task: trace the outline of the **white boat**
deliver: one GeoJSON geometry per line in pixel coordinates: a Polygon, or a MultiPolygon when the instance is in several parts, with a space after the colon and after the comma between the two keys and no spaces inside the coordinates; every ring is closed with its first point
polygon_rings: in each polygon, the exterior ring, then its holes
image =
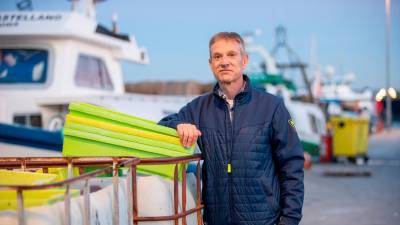
{"type": "Polygon", "coordinates": [[[30,11],[0,12],[0,123],[15,124],[44,128],[50,130],[56,130],[62,127],[64,116],[67,112],[68,103],[74,100],[78,100],[103,106],[139,116],[151,120],[158,120],[171,112],[175,112],[184,104],[192,98],[188,97],[175,97],[126,94],[124,88],[121,60],[128,61],[135,63],[147,64],[149,59],[145,48],[139,47],[134,36],[123,35],[110,31],[98,24],[95,18],[94,8],[91,0],[86,0],[79,2],[87,8],[81,12],[75,10],[67,12],[51,11],[42,12],[30,11]]]}
{"type": "Polygon", "coordinates": [[[354,91],[351,87],[352,82],[355,78],[355,74],[350,73],[346,74],[336,81],[332,80],[323,82],[319,79],[315,79],[314,85],[318,91],[316,91],[316,96],[320,99],[318,100],[327,104],[328,113],[333,116],[345,116],[362,117],[366,119],[370,119],[376,115],[375,110],[374,99],[372,90],[368,89],[364,89],[363,91],[354,91]]]}
{"type": "Polygon", "coordinates": [[[277,69],[275,60],[263,46],[252,43],[251,39],[245,38],[246,45],[246,49],[249,53],[258,54],[263,60],[262,64],[264,67],[260,73],[256,73],[253,71],[248,71],[250,78],[256,84],[270,93],[282,97],[289,112],[295,122],[296,129],[299,135],[304,150],[315,156],[319,155],[319,151],[323,147],[322,136],[326,136],[326,127],[325,129],[326,120],[325,116],[321,108],[316,104],[292,99],[296,92],[296,88],[293,82],[284,78],[282,74],[277,69]]]}

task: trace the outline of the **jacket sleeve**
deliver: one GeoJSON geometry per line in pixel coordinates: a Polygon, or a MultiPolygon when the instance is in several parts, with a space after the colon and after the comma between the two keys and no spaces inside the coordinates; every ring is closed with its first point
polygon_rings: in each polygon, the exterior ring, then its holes
{"type": "Polygon", "coordinates": [[[274,114],[272,123],[273,129],[273,146],[275,151],[276,167],[278,169],[278,173],[280,185],[280,197],[281,217],[280,224],[287,225],[298,225],[302,216],[302,208],[304,196],[304,173],[303,169],[304,165],[304,153],[296,131],[294,123],[290,116],[290,115],[282,100],[278,106],[274,114]]]}
{"type": "Polygon", "coordinates": [[[180,109],[178,113],[175,113],[167,116],[162,119],[158,122],[158,124],[176,129],[177,125],[183,123],[189,123],[193,124],[194,123],[193,119],[193,115],[191,113],[190,106],[188,103],[187,105],[180,109]]]}

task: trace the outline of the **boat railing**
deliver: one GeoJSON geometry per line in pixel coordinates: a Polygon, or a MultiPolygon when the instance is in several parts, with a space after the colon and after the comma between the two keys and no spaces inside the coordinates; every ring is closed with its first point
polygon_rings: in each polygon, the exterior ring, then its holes
{"type": "Polygon", "coordinates": [[[67,179],[57,182],[47,184],[33,185],[0,185],[0,190],[15,190],[17,193],[17,216],[19,225],[26,225],[26,223],[23,192],[29,190],[41,190],[45,189],[65,187],[64,202],[64,224],[71,225],[71,185],[83,183],[83,225],[90,225],[90,186],[89,179],[97,177],[106,173],[112,173],[113,196],[112,197],[113,206],[112,219],[114,225],[119,225],[119,192],[118,188],[119,180],[119,168],[128,168],[127,176],[128,216],[129,224],[137,225],[139,222],[152,221],[174,221],[174,225],[178,225],[180,220],[183,225],[187,224],[186,217],[191,214],[197,213],[197,225],[202,224],[202,216],[201,211],[204,207],[201,203],[200,163],[201,159],[201,154],[195,154],[191,156],[168,158],[151,158],[141,159],[134,157],[0,157],[0,169],[15,169],[19,168],[25,171],[31,169],[42,169],[43,173],[47,173],[49,168],[58,167],[67,167],[67,179]],[[154,216],[139,216],[137,192],[137,166],[146,165],[162,165],[164,164],[175,164],[173,180],[173,190],[174,188],[173,200],[174,214],[170,215],[154,216]],[[186,209],[186,166],[191,162],[197,162],[196,169],[196,204],[194,208],[186,209]],[[181,209],[179,212],[179,166],[182,165],[181,176],[181,209]],[[102,168],[90,172],[84,173],[86,167],[101,166],[102,168]],[[73,167],[79,168],[80,175],[73,177],[73,167]]]}

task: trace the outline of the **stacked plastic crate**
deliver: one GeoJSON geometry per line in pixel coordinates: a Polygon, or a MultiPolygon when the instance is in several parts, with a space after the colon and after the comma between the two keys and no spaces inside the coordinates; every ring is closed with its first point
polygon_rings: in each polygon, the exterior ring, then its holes
{"type": "MultiPolygon", "coordinates": [[[[159,125],[155,122],[111,110],[105,108],[84,103],[71,103],[69,106],[69,113],[66,118],[66,122],[64,128],[64,133],[63,156],[134,156],[140,158],[175,157],[192,155],[195,147],[187,148],[183,147],[180,143],[178,135],[175,129],[159,125]]],[[[138,167],[138,173],[155,174],[165,177],[172,178],[174,173],[174,165],[147,165],[138,167]]]]}

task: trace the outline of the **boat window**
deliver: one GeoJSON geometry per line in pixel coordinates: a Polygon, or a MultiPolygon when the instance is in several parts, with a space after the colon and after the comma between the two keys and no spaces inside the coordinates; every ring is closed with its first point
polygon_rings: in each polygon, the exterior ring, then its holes
{"type": "Polygon", "coordinates": [[[34,84],[38,83],[40,84],[45,83],[46,79],[48,62],[48,53],[46,50],[32,49],[18,49],[4,48],[0,50],[0,84],[34,84]]]}
{"type": "Polygon", "coordinates": [[[312,132],[314,133],[318,133],[316,134],[320,133],[318,127],[318,121],[315,115],[313,114],[308,114],[310,119],[312,132]]]}
{"type": "Polygon", "coordinates": [[[113,87],[108,71],[104,62],[101,58],[91,56],[82,54],[80,54],[78,60],[77,66],[75,74],[75,81],[78,86],[80,86],[98,89],[112,90],[113,87]]]}
{"type": "Polygon", "coordinates": [[[40,128],[42,124],[41,115],[39,114],[23,114],[19,115],[15,115],[13,118],[13,123],[16,124],[17,124],[30,127],[36,127],[40,128]]]}

